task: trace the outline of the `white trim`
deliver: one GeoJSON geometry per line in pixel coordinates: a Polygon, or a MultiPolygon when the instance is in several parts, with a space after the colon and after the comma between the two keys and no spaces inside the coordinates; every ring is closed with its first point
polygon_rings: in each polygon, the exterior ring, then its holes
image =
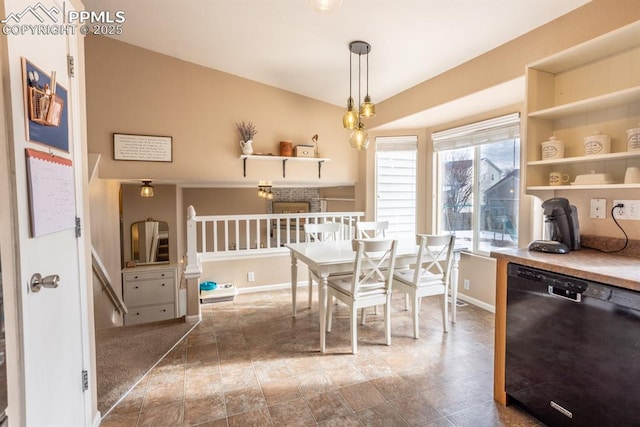
{"type": "Polygon", "coordinates": [[[473,305],[490,312],[495,314],[495,306],[493,305],[488,304],[482,301],[469,296],[464,294],[458,293],[457,295],[457,299],[461,300],[473,305]]]}
{"type": "Polygon", "coordinates": [[[185,316],[185,323],[191,323],[200,322],[202,319],[202,317],[201,313],[199,313],[196,315],[185,316]]]}
{"type": "MultiPolygon", "coordinates": [[[[276,284],[269,285],[257,286],[249,287],[237,288],[237,294],[243,294],[263,292],[271,291],[290,290],[292,285],[288,282],[276,284]]],[[[299,288],[308,286],[308,281],[297,282],[297,287],[299,288]]]]}

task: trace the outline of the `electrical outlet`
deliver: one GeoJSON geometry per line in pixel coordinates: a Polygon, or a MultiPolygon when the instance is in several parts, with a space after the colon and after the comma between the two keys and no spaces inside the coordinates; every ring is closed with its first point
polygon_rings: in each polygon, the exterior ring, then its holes
{"type": "Polygon", "coordinates": [[[621,208],[614,208],[613,212],[615,219],[634,220],[640,220],[640,200],[613,200],[613,206],[620,204],[624,206],[621,208]]]}
{"type": "Polygon", "coordinates": [[[595,198],[590,200],[590,218],[602,219],[606,218],[606,204],[607,200],[600,198],[595,198]]]}
{"type": "Polygon", "coordinates": [[[469,290],[470,288],[470,280],[468,279],[464,279],[463,284],[463,286],[465,290],[469,290]]]}
{"type": "Polygon", "coordinates": [[[247,278],[248,282],[253,282],[255,281],[255,277],[254,272],[248,272],[247,274],[247,278]]]}

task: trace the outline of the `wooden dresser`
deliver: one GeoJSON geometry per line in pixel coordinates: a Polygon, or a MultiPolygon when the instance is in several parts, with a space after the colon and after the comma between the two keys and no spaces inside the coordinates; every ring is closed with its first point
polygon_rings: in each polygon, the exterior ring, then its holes
{"type": "Polygon", "coordinates": [[[178,317],[178,271],[177,266],[171,265],[140,266],[123,270],[123,298],[129,312],[124,316],[124,325],[130,325],[170,319],[178,317]]]}

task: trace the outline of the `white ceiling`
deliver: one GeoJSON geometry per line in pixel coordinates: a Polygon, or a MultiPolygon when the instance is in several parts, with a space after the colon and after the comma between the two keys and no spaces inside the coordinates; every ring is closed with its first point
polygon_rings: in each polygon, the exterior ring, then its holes
{"type": "MultiPolygon", "coordinates": [[[[373,101],[377,103],[473,58],[577,8],[590,0],[344,0],[339,10],[332,14],[315,13],[304,0],[84,0],[87,9],[97,11],[125,11],[124,32],[115,39],[343,107],[349,92],[349,41],[363,40],[371,43],[369,86],[373,101]]],[[[424,125],[417,115],[411,123],[424,125]]]]}

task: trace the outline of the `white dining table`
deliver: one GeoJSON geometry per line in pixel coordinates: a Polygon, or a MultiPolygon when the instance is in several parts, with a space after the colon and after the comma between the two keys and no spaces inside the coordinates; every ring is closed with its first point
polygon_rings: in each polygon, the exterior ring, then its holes
{"type": "MultiPolygon", "coordinates": [[[[327,310],[327,286],[329,274],[348,273],[353,271],[355,256],[351,240],[331,241],[287,244],[286,247],[290,250],[291,260],[292,317],[296,317],[297,282],[297,265],[299,260],[317,273],[320,280],[318,284],[318,300],[320,328],[320,352],[325,353],[326,331],[325,325],[327,310]]],[[[415,239],[399,239],[396,250],[396,261],[395,268],[406,266],[415,261],[418,249],[415,239]]],[[[454,255],[452,263],[451,280],[451,321],[455,324],[456,316],[457,286],[458,282],[458,267],[461,248],[454,248],[454,255]]]]}

